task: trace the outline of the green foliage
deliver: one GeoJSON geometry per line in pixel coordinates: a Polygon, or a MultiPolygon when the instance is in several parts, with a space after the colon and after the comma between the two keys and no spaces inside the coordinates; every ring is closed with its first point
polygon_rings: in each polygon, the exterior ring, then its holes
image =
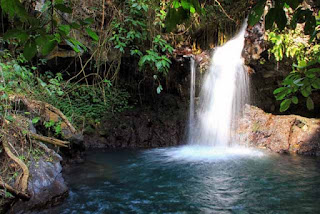
{"type": "Polygon", "coordinates": [[[41,118],[40,117],[36,117],[32,119],[32,123],[35,124],[39,122],[41,118]]]}
{"type": "Polygon", "coordinates": [[[311,95],[314,91],[319,91],[320,87],[320,57],[317,59],[308,63],[304,61],[300,61],[298,65],[294,65],[294,70],[284,79],[282,83],[282,87],[278,88],[273,92],[277,100],[282,100],[280,107],[280,111],[283,112],[290,108],[291,103],[298,104],[299,101],[297,96],[300,94],[306,98],[306,107],[310,110],[314,110],[314,105],[311,95]]]}
{"type": "Polygon", "coordinates": [[[154,38],[153,43],[153,48],[146,51],[146,54],[140,58],[139,64],[140,68],[142,68],[147,65],[151,66],[152,69],[156,70],[161,73],[167,74],[169,70],[171,62],[171,61],[167,56],[165,53],[168,52],[171,54],[173,53],[173,47],[169,44],[165,41],[167,40],[162,39],[160,35],[158,35],[154,38]]]}
{"type": "Polygon", "coordinates": [[[114,35],[108,40],[114,44],[114,48],[118,49],[121,53],[124,53],[126,48],[130,49],[132,55],[141,55],[141,51],[139,49],[134,43],[138,43],[143,44],[144,41],[147,40],[148,29],[147,28],[147,14],[149,7],[146,0],[135,0],[129,1],[125,1],[127,8],[126,6],[127,11],[123,11],[127,14],[124,21],[118,19],[114,19],[111,25],[112,30],[114,35]]]}
{"type": "MultiPolygon", "coordinates": [[[[139,58],[139,62],[138,65],[141,71],[150,70],[158,78],[154,78],[158,83],[157,93],[162,92],[162,87],[160,83],[160,77],[167,74],[169,70],[171,62],[168,55],[173,53],[173,48],[168,41],[164,39],[160,31],[152,32],[150,28],[154,29],[158,26],[160,29],[165,26],[164,22],[167,14],[164,8],[166,8],[166,3],[163,3],[154,5],[152,1],[140,0],[125,1],[126,8],[123,12],[127,15],[124,20],[114,19],[112,23],[112,29],[113,33],[109,41],[113,43],[114,48],[119,50],[120,53],[124,53],[128,52],[133,56],[139,58]],[[153,19],[152,25],[150,27],[150,11],[152,8],[156,13],[153,19]]],[[[183,1],[185,8],[187,1],[183,1]]]]}
{"type": "MultiPolygon", "coordinates": [[[[12,94],[23,94],[50,103],[59,109],[73,122],[77,125],[89,123],[98,123],[103,116],[109,113],[114,113],[123,111],[130,108],[128,99],[130,98],[129,94],[125,91],[113,88],[109,80],[105,80],[99,85],[90,86],[75,84],[77,85],[66,84],[62,77],[61,73],[54,74],[49,71],[39,76],[34,74],[37,68],[25,65],[26,61],[22,54],[15,59],[5,50],[0,63],[1,70],[0,71],[0,116],[6,116],[7,121],[11,121],[10,115],[6,115],[7,111],[11,110],[11,105],[8,98],[12,94]]],[[[57,135],[61,134],[61,122],[47,121],[43,123],[45,127],[51,130],[57,135]]],[[[40,117],[34,117],[31,122],[35,124],[40,121],[40,117]]],[[[31,114],[26,112],[26,116],[31,114]]]]}
{"type": "Polygon", "coordinates": [[[203,11],[198,0],[172,0],[166,16],[166,30],[169,32],[173,30],[176,26],[183,23],[189,19],[191,15],[192,14],[196,13],[201,14],[203,11]]]}
{"type": "MultiPolygon", "coordinates": [[[[313,16],[312,11],[308,9],[304,9],[300,6],[301,0],[287,1],[274,0],[273,3],[274,7],[269,10],[265,18],[266,29],[269,29],[273,27],[274,23],[278,26],[271,31],[267,32],[268,40],[271,44],[269,51],[274,56],[277,63],[285,58],[290,58],[294,61],[293,70],[283,81],[281,87],[274,90],[275,99],[282,101],[280,105],[280,111],[283,112],[289,109],[292,104],[299,104],[299,99],[304,98],[306,103],[306,107],[310,110],[314,109],[314,104],[311,96],[314,91],[318,91],[320,87],[319,71],[320,55],[319,46],[315,40],[317,32],[319,32],[320,16],[313,16]],[[289,17],[290,25],[287,25],[287,17],[284,11],[290,8],[293,12],[292,17],[289,17]],[[297,28],[297,23],[305,23],[304,26],[303,31],[299,28],[297,28]],[[289,29],[293,27],[293,31],[289,29]],[[310,35],[309,39],[306,35],[310,35]]],[[[249,19],[249,24],[253,25],[259,21],[262,14],[260,16],[262,6],[264,9],[265,3],[260,2],[251,12],[249,19]],[[255,16],[251,14],[259,14],[255,16]],[[258,10],[257,7],[261,8],[258,10]]]]}
{"type": "MultiPolygon", "coordinates": [[[[130,97],[126,91],[114,88],[111,86],[110,81],[104,81],[103,85],[97,86],[77,85],[66,85],[61,81],[61,88],[64,88],[63,94],[56,93],[56,89],[51,89],[48,91],[42,90],[37,91],[37,97],[44,101],[53,105],[62,111],[68,118],[72,122],[77,126],[89,124],[95,124],[100,122],[101,118],[105,115],[124,111],[125,110],[131,108],[128,101],[130,97]]],[[[60,123],[56,123],[53,121],[48,121],[43,124],[48,128],[51,128],[56,134],[60,134],[61,130],[60,123]]],[[[53,80],[51,76],[48,76],[47,81],[53,80]]],[[[49,83],[45,86],[48,87],[49,83]]]]}
{"type": "Polygon", "coordinates": [[[31,91],[35,83],[33,79],[33,71],[37,68],[26,65],[22,65],[27,61],[21,54],[16,59],[12,58],[11,54],[7,50],[3,50],[3,54],[0,58],[0,116],[4,116],[7,111],[11,109],[11,105],[9,103],[9,96],[14,93],[17,94],[23,93],[31,91]]]}
{"type": "Polygon", "coordinates": [[[54,130],[53,131],[56,136],[60,135],[62,130],[61,125],[61,121],[56,122],[52,120],[48,121],[44,121],[43,125],[44,125],[46,129],[50,130],[54,130]]]}
{"type": "Polygon", "coordinates": [[[276,61],[280,61],[285,57],[300,61],[304,59],[309,58],[312,51],[311,46],[308,42],[307,39],[303,40],[304,34],[298,30],[294,31],[295,30],[288,30],[282,33],[278,33],[275,31],[267,32],[268,40],[271,44],[271,49],[270,47],[269,52],[273,54],[276,60],[276,61]]]}
{"type": "MultiPolygon", "coordinates": [[[[308,35],[313,35],[316,31],[316,19],[313,15],[311,10],[307,9],[303,9],[303,7],[298,5],[302,4],[302,0],[272,0],[273,7],[269,10],[265,17],[265,23],[266,23],[265,27],[267,30],[272,28],[275,23],[280,31],[284,29],[287,25],[288,19],[285,11],[291,8],[294,12],[293,17],[292,15],[290,26],[295,30],[297,23],[305,23],[304,29],[304,33],[308,35]]],[[[248,19],[248,25],[252,26],[259,22],[263,13],[266,4],[266,0],[261,0],[263,1],[258,1],[257,5],[251,10],[248,19]]]]}
{"type": "Polygon", "coordinates": [[[72,8],[62,1],[54,1],[53,5],[48,0],[40,11],[43,18],[38,19],[27,13],[24,7],[19,0],[1,0],[1,9],[12,18],[16,17],[22,22],[12,22],[15,26],[4,34],[4,39],[9,42],[16,41],[24,49],[23,54],[28,61],[32,59],[37,53],[41,53],[43,55],[48,55],[56,46],[58,44],[65,41],[72,49],[78,53],[86,51],[87,49],[82,43],[71,36],[70,35],[73,30],[81,31],[81,27],[84,28],[88,36],[94,41],[98,41],[99,37],[89,26],[92,24],[92,20],[88,19],[82,20],[69,24],[63,24],[59,23],[57,18],[55,18],[55,14],[56,14],[62,17],[62,13],[72,13],[72,8]]]}

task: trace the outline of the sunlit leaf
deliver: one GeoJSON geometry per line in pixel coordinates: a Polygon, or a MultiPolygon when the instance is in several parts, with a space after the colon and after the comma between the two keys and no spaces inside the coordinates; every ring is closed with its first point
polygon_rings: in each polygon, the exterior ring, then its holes
{"type": "Polygon", "coordinates": [[[88,27],[87,29],[86,27],[86,31],[87,33],[93,40],[98,41],[99,40],[99,36],[93,31],[92,30],[92,29],[88,27]]]}
{"type": "Polygon", "coordinates": [[[40,117],[36,117],[32,119],[32,123],[34,124],[38,123],[41,118],[40,117]]]}
{"type": "Polygon", "coordinates": [[[277,88],[277,89],[273,91],[273,94],[277,94],[285,90],[289,90],[288,89],[287,87],[279,87],[281,88],[277,88]]]}

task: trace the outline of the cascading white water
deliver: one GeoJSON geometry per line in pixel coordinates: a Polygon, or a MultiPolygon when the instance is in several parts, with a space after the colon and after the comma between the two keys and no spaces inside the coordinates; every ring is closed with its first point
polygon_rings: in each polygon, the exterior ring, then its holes
{"type": "MultiPolygon", "coordinates": [[[[193,57],[191,57],[190,60],[190,97],[189,117],[188,126],[188,133],[189,137],[192,136],[193,126],[194,128],[195,122],[194,118],[195,110],[195,88],[196,72],[195,61],[193,57]]],[[[189,140],[190,142],[190,139],[189,140]]]]}
{"type": "MultiPolygon", "coordinates": [[[[238,35],[221,47],[219,47],[215,50],[209,72],[205,78],[201,91],[200,100],[201,104],[197,114],[198,115],[197,120],[193,126],[193,130],[189,132],[189,144],[209,145],[223,147],[230,145],[234,140],[232,136],[236,126],[236,118],[241,114],[242,108],[248,99],[248,76],[244,69],[243,60],[241,55],[244,45],[244,36],[246,27],[246,23],[240,31],[238,35]]],[[[194,106],[194,101],[189,102],[194,106]]]]}

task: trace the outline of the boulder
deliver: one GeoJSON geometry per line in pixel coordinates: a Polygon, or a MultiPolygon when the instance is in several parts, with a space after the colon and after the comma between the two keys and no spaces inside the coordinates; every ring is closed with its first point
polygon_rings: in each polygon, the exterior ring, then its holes
{"type": "Polygon", "coordinates": [[[239,127],[237,131],[239,138],[240,144],[245,145],[268,149],[275,152],[282,153],[292,153],[296,154],[320,156],[320,119],[307,118],[295,115],[273,115],[269,113],[266,113],[262,110],[254,106],[246,105],[243,116],[239,122],[239,127]]]}
{"type": "Polygon", "coordinates": [[[29,169],[30,175],[28,183],[28,192],[31,196],[31,199],[28,201],[23,201],[19,200],[14,204],[8,213],[20,214],[25,213],[31,213],[37,210],[40,210],[46,207],[55,205],[63,200],[68,194],[68,189],[61,174],[62,168],[60,163],[63,159],[55,152],[47,147],[43,144],[39,142],[39,143],[44,150],[45,154],[39,150],[39,154],[37,155],[34,154],[29,169]]]}

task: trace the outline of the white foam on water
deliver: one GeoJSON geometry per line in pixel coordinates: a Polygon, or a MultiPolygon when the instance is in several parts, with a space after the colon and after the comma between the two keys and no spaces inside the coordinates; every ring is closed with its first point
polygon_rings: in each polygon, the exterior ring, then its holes
{"type": "Polygon", "coordinates": [[[145,152],[145,154],[153,156],[156,159],[165,162],[177,161],[178,162],[213,162],[231,160],[242,158],[252,158],[263,157],[267,155],[259,150],[254,149],[240,146],[224,147],[203,146],[199,145],[186,145],[186,146],[167,148],[150,150],[145,152]]]}

